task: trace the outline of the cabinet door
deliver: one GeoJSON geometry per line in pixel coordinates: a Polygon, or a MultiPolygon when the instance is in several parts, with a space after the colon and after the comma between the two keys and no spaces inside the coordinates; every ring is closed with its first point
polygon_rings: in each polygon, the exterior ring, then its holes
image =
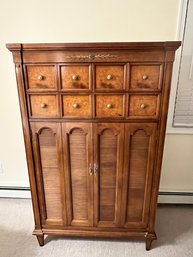
{"type": "Polygon", "coordinates": [[[64,160],[65,166],[66,188],[67,211],[67,215],[68,225],[77,226],[93,226],[93,189],[92,162],[93,164],[92,157],[91,128],[92,125],[88,123],[67,123],[62,123],[63,131],[64,160]]]}
{"type": "Polygon", "coordinates": [[[48,225],[66,225],[65,198],[64,187],[63,180],[64,182],[63,167],[62,156],[61,129],[61,125],[58,123],[47,123],[31,122],[32,139],[33,153],[34,157],[36,177],[38,189],[38,194],[41,217],[42,223],[44,227],[48,225]]]}
{"type": "Polygon", "coordinates": [[[156,134],[156,124],[150,124],[137,123],[133,124],[125,124],[125,143],[124,164],[123,187],[123,212],[122,210],[123,215],[122,220],[123,226],[128,227],[137,227],[142,228],[147,226],[148,222],[149,205],[150,201],[152,181],[154,161],[155,152],[156,134]]]}
{"type": "Polygon", "coordinates": [[[120,220],[121,211],[120,207],[121,205],[121,190],[122,182],[123,148],[124,124],[112,123],[99,123],[94,125],[94,216],[95,226],[102,227],[114,227],[119,226],[120,220]]]}

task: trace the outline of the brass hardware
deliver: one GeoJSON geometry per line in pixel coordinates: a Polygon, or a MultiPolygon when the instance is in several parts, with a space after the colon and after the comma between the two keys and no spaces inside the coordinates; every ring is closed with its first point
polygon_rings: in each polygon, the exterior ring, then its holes
{"type": "Polygon", "coordinates": [[[107,76],[107,80],[112,80],[113,76],[110,74],[108,75],[107,76]]]}
{"type": "Polygon", "coordinates": [[[145,109],[146,107],[146,105],[145,104],[141,104],[140,107],[141,109],[145,109]]]}
{"type": "Polygon", "coordinates": [[[98,171],[98,165],[96,164],[94,164],[94,175],[97,175],[98,171]]]}
{"type": "Polygon", "coordinates": [[[72,80],[78,80],[78,75],[72,75],[72,80]]]}
{"type": "Polygon", "coordinates": [[[46,106],[46,103],[41,103],[40,106],[42,108],[46,108],[47,104],[46,106]]]}
{"type": "Polygon", "coordinates": [[[93,174],[93,170],[91,162],[89,165],[89,175],[92,176],[93,174]]]}
{"type": "Polygon", "coordinates": [[[44,79],[44,76],[40,75],[38,76],[38,80],[40,80],[40,81],[44,79]]]}
{"type": "Polygon", "coordinates": [[[112,58],[116,58],[119,56],[117,55],[112,55],[108,54],[104,55],[96,54],[98,55],[90,54],[88,55],[77,55],[65,56],[65,58],[70,59],[87,59],[94,60],[95,58],[104,59],[112,58]]]}
{"type": "Polygon", "coordinates": [[[92,60],[93,59],[95,58],[95,55],[91,54],[87,57],[92,60]]]}
{"type": "Polygon", "coordinates": [[[142,77],[143,80],[147,80],[148,79],[148,75],[144,74],[142,77]]]}
{"type": "Polygon", "coordinates": [[[112,104],[109,103],[109,105],[108,103],[106,107],[109,109],[113,108],[112,107],[112,104]]]}
{"type": "Polygon", "coordinates": [[[77,109],[79,106],[79,104],[77,103],[75,103],[72,105],[74,109],[77,109]]]}

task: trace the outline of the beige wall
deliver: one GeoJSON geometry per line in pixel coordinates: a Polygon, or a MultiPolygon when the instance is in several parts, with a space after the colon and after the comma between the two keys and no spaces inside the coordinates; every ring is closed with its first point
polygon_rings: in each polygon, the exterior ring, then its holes
{"type": "Polygon", "coordinates": [[[165,145],[163,162],[162,167],[162,172],[160,190],[170,192],[170,191],[193,192],[193,135],[177,135],[173,134],[173,135],[169,134],[166,138],[165,145]]]}
{"type": "MultiPolygon", "coordinates": [[[[114,41],[151,41],[172,40],[176,40],[176,34],[180,0],[148,0],[144,1],[138,0],[99,0],[95,1],[89,0],[54,0],[35,0],[31,1],[21,0],[14,1],[6,0],[0,0],[0,86],[1,90],[0,97],[0,185],[27,186],[28,182],[27,171],[18,102],[15,77],[11,54],[5,47],[5,43],[22,42],[57,42],[114,41]]],[[[163,190],[190,190],[192,187],[189,177],[191,170],[192,159],[189,151],[193,145],[191,136],[168,135],[163,168],[162,185],[163,190]]]]}

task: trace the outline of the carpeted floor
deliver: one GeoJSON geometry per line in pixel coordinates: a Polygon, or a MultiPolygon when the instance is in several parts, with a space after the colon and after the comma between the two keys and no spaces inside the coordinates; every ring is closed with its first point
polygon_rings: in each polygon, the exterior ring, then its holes
{"type": "Polygon", "coordinates": [[[185,206],[161,205],[158,209],[157,224],[156,229],[158,240],[153,242],[152,249],[148,252],[145,251],[145,246],[143,242],[112,240],[72,239],[47,237],[45,246],[41,248],[39,247],[35,237],[31,235],[33,228],[33,217],[30,199],[6,199],[0,198],[0,257],[82,257],[141,257],[145,256],[152,257],[193,257],[193,206],[189,205],[185,206]]]}

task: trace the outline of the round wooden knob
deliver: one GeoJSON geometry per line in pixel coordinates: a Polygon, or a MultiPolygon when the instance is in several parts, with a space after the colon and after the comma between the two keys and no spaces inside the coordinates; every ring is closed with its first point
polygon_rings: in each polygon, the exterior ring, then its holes
{"type": "Polygon", "coordinates": [[[108,75],[107,76],[107,80],[110,80],[114,77],[110,74],[108,75]]]}
{"type": "Polygon", "coordinates": [[[40,75],[38,76],[38,80],[40,80],[40,81],[44,79],[44,76],[40,75]]]}
{"type": "Polygon", "coordinates": [[[146,105],[145,104],[141,104],[140,107],[142,109],[146,108],[146,105]]]}
{"type": "Polygon", "coordinates": [[[47,104],[46,106],[46,103],[41,103],[40,106],[42,108],[46,108],[47,104]]]}
{"type": "Polygon", "coordinates": [[[148,79],[148,75],[144,74],[142,77],[143,80],[147,80],[148,79]]]}
{"type": "Polygon", "coordinates": [[[109,105],[108,103],[106,107],[109,109],[113,108],[112,107],[112,104],[109,103],[109,105]]]}
{"type": "Polygon", "coordinates": [[[78,80],[78,75],[72,75],[72,80],[78,80]]]}
{"type": "Polygon", "coordinates": [[[76,109],[80,106],[76,103],[75,103],[72,105],[74,109],[76,109]]]}

